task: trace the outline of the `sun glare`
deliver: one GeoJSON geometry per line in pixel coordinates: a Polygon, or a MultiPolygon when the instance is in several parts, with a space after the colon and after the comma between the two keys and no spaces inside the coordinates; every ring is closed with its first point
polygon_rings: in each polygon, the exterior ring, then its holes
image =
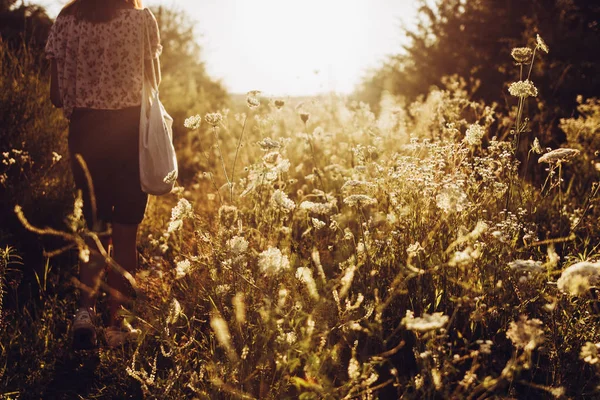
{"type": "MultiPolygon", "coordinates": [[[[144,0],[144,6],[164,6],[184,11],[196,23],[196,32],[203,51],[202,57],[211,76],[221,79],[226,88],[234,94],[256,89],[275,95],[310,95],[326,92],[350,93],[369,69],[379,67],[385,55],[398,53],[402,41],[399,28],[401,22],[407,23],[416,12],[413,2],[405,0],[306,0],[300,1],[278,0],[144,0]]],[[[56,15],[66,0],[41,0],[49,7],[50,13],[56,15]]]]}
{"type": "Polygon", "coordinates": [[[209,72],[215,76],[220,77],[231,92],[241,92],[256,89],[278,95],[308,95],[333,91],[347,94],[358,84],[366,69],[377,66],[384,54],[392,52],[399,47],[399,26],[402,10],[412,10],[409,2],[380,0],[305,0],[301,2],[284,0],[262,0],[248,1],[238,0],[197,2],[189,0],[174,3],[189,10],[191,15],[199,21],[198,32],[203,33],[203,44],[209,72]]]}

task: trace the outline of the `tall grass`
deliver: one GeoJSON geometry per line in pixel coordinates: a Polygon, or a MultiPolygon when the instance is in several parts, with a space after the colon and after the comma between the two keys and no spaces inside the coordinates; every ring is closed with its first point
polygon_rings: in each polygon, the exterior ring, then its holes
{"type": "MultiPolygon", "coordinates": [[[[130,348],[100,352],[99,375],[85,395],[114,397],[138,388],[147,398],[396,398],[581,397],[597,395],[600,330],[595,288],[600,278],[598,255],[597,171],[580,162],[584,149],[574,158],[553,158],[548,170],[534,170],[548,175],[551,183],[543,188],[519,176],[513,136],[502,141],[495,121],[502,118],[491,106],[470,100],[465,83],[448,77],[447,87],[434,89],[420,101],[409,105],[390,95],[382,99],[380,115],[374,115],[366,105],[331,96],[292,105],[266,101],[251,93],[245,111],[215,110],[199,126],[197,117],[189,122],[193,139],[185,154],[195,153],[204,160],[194,179],[165,198],[153,199],[142,227],[143,269],[136,275],[138,299],[127,321],[141,332],[140,341],[130,348]],[[235,164],[244,165],[241,178],[233,174],[235,164]]],[[[60,364],[51,352],[67,344],[64,312],[33,322],[38,333],[28,355],[47,349],[45,362],[57,370],[60,364]]],[[[562,122],[572,147],[576,140],[592,140],[599,104],[590,99],[580,117],[562,122]]],[[[26,377],[27,366],[3,377],[10,390],[27,394],[27,385],[38,384],[37,394],[49,389],[43,384],[49,375],[26,377]]],[[[525,135],[523,103],[535,99],[515,99],[516,134],[525,135]]],[[[28,342],[14,330],[3,334],[2,343],[12,343],[12,350],[28,342]]],[[[56,312],[64,298],[50,297],[43,312],[56,312]]],[[[597,155],[587,152],[588,161],[598,162],[597,155]]]]}

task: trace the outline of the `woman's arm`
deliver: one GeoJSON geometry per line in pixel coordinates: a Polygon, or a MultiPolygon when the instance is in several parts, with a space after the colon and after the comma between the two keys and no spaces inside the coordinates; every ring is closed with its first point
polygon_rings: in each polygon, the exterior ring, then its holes
{"type": "Polygon", "coordinates": [[[156,85],[157,89],[160,84],[162,76],[161,75],[160,61],[158,57],[157,57],[152,60],[145,60],[144,73],[146,80],[152,84],[153,84],[153,76],[152,67],[154,63],[154,70],[156,74],[156,85]]]}
{"type": "Polygon", "coordinates": [[[63,105],[58,82],[58,70],[57,66],[56,59],[52,58],[51,61],[51,77],[50,94],[50,98],[53,105],[58,108],[61,108],[63,105]]]}

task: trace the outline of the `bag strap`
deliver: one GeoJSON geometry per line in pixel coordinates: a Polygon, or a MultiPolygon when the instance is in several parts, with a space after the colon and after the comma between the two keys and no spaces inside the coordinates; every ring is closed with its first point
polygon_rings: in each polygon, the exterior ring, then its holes
{"type": "MultiPolygon", "coordinates": [[[[158,91],[158,85],[155,67],[154,62],[154,58],[152,54],[150,54],[150,60],[152,71],[152,75],[153,79],[151,83],[154,90],[158,91]]],[[[148,49],[150,52],[152,48],[148,29],[145,16],[143,21],[144,28],[143,28],[147,46],[148,44],[148,49]]],[[[144,12],[150,17],[151,16],[149,8],[144,8],[144,12]]],[[[146,61],[144,51],[143,52],[143,56],[144,60],[143,65],[145,68],[146,61]]],[[[145,80],[145,71],[143,68],[144,78],[145,80]]]]}

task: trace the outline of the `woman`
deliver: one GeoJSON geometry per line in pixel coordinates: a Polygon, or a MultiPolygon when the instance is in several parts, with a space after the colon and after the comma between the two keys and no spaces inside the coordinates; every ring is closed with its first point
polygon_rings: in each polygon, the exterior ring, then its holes
{"type": "MultiPolygon", "coordinates": [[[[151,79],[153,62],[160,82],[160,71],[158,59],[162,49],[156,19],[150,11],[142,9],[141,0],[74,0],[62,9],[51,30],[46,49],[47,58],[51,60],[51,100],[56,107],[62,107],[65,115],[70,121],[68,138],[72,169],[77,189],[83,193],[85,219],[89,228],[96,231],[104,231],[109,223],[112,228],[111,238],[102,239],[105,249],[112,240],[113,258],[126,271],[133,273],[138,265],[136,245],[138,224],[143,220],[148,196],[142,192],[139,179],[138,146],[141,94],[145,70],[147,79],[151,79]],[[92,181],[91,190],[87,182],[86,172],[82,165],[86,166],[92,181]],[[78,162],[76,155],[81,155],[84,163],[78,162]]],[[[72,323],[73,345],[77,348],[88,348],[96,345],[95,314],[95,302],[105,266],[103,258],[93,251],[89,261],[80,265],[81,295],[79,308],[72,323]]],[[[131,332],[122,329],[119,312],[131,288],[124,276],[113,268],[109,268],[107,283],[110,288],[109,309],[109,327],[105,330],[107,343],[111,347],[119,346],[130,337],[131,332]]]]}

